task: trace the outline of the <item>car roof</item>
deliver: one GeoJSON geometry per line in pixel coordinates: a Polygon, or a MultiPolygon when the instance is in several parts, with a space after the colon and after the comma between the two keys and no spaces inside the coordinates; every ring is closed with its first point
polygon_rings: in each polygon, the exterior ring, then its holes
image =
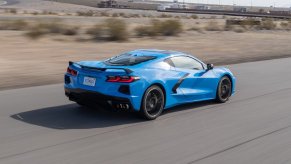
{"type": "Polygon", "coordinates": [[[168,50],[151,49],[139,49],[137,50],[136,50],[128,52],[128,53],[140,56],[154,56],[158,58],[162,58],[176,55],[188,55],[181,52],[168,50]]]}
{"type": "Polygon", "coordinates": [[[183,56],[187,56],[193,58],[201,63],[205,65],[205,63],[194,56],[189,54],[177,51],[168,50],[152,49],[139,49],[137,50],[136,50],[128,52],[128,53],[133,55],[136,56],[153,56],[159,59],[163,59],[171,57],[183,56]]]}

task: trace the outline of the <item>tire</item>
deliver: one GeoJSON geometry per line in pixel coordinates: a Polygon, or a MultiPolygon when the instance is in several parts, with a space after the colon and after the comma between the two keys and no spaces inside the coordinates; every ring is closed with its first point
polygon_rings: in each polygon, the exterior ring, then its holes
{"type": "Polygon", "coordinates": [[[225,76],[223,77],[222,77],[218,85],[216,97],[216,101],[220,103],[224,103],[229,100],[230,96],[231,98],[232,90],[232,83],[229,77],[225,76]]]}
{"type": "Polygon", "coordinates": [[[144,118],[148,120],[153,120],[160,116],[164,108],[165,97],[163,92],[161,88],[159,86],[153,85],[146,90],[143,96],[142,101],[140,112],[140,115],[144,118]]]}

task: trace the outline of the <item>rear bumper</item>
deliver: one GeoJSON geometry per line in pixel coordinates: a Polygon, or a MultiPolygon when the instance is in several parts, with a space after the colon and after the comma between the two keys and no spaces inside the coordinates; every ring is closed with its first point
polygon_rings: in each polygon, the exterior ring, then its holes
{"type": "Polygon", "coordinates": [[[108,105],[113,108],[116,109],[133,110],[132,105],[130,100],[126,98],[113,96],[105,95],[101,93],[92,91],[85,90],[83,89],[79,89],[65,88],[65,94],[69,99],[70,100],[76,102],[81,102],[87,104],[105,105],[108,105]]]}

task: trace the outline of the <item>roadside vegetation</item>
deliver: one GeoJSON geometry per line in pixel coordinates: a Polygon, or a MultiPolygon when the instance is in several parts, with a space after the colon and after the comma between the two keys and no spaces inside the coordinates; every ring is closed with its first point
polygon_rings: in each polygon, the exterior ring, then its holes
{"type": "Polygon", "coordinates": [[[163,21],[157,20],[158,19],[153,19],[152,21],[151,19],[150,25],[144,26],[146,25],[139,26],[134,29],[136,36],[141,37],[148,36],[152,37],[161,36],[176,36],[183,31],[183,26],[181,22],[179,20],[171,19],[163,21]]]}
{"type": "Polygon", "coordinates": [[[250,18],[246,19],[242,19],[244,20],[236,19],[226,19],[225,24],[220,24],[214,20],[209,21],[205,26],[201,27],[202,26],[197,26],[189,28],[188,31],[195,31],[199,32],[208,31],[231,31],[235,32],[240,33],[251,31],[270,30],[283,30],[290,31],[291,29],[291,21],[282,20],[278,21],[276,21],[272,19],[257,19],[250,18]]]}
{"type": "Polygon", "coordinates": [[[0,21],[0,30],[11,30],[20,31],[24,31],[29,29],[28,23],[26,21],[20,20],[7,20],[3,21],[0,21]]]}
{"type": "Polygon", "coordinates": [[[99,40],[118,41],[124,41],[128,40],[128,35],[126,23],[122,20],[113,18],[111,18],[106,20],[102,23],[101,24],[97,24],[93,27],[88,29],[86,33],[92,36],[94,40],[99,40]]]}
{"type": "MultiPolygon", "coordinates": [[[[5,30],[24,31],[25,36],[32,39],[38,39],[45,36],[57,36],[55,35],[71,36],[78,40],[77,37],[81,40],[108,41],[126,41],[132,38],[136,38],[148,37],[152,38],[159,37],[174,37],[179,35],[188,31],[195,31],[202,34],[208,32],[221,32],[226,31],[231,32],[242,33],[252,31],[259,31],[278,30],[291,31],[291,20],[260,19],[249,18],[245,19],[230,19],[226,17],[212,16],[207,18],[205,17],[200,17],[194,14],[174,15],[166,13],[162,13],[154,16],[147,14],[114,13],[110,13],[106,11],[91,11],[79,12],[75,13],[75,16],[91,17],[93,16],[104,17],[103,21],[94,25],[85,27],[78,25],[69,25],[59,20],[46,21],[48,22],[33,20],[0,20],[0,30],[5,30]],[[138,24],[129,23],[128,19],[124,18],[142,18],[148,23],[138,24]],[[187,23],[191,21],[193,21],[190,26],[187,23]]],[[[36,12],[35,10],[33,13],[22,11],[23,14],[44,15],[53,15],[57,16],[61,13],[56,13],[48,11],[36,12]]],[[[5,12],[12,14],[18,14],[19,12],[15,9],[5,9],[5,12]]]]}
{"type": "Polygon", "coordinates": [[[219,24],[218,22],[214,21],[209,21],[205,27],[204,29],[207,31],[222,31],[223,29],[219,24]]]}
{"type": "Polygon", "coordinates": [[[39,22],[35,24],[30,26],[29,30],[25,33],[26,36],[32,39],[37,39],[45,35],[50,34],[58,35],[58,34],[71,36],[76,35],[78,34],[79,28],[80,27],[74,26],[67,26],[60,21],[54,21],[52,22],[39,22]]]}

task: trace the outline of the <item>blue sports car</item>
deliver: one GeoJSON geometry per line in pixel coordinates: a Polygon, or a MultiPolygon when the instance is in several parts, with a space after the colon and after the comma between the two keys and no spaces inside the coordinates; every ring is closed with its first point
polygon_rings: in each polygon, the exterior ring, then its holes
{"type": "Polygon", "coordinates": [[[236,79],[229,69],[222,67],[215,67],[211,64],[205,64],[198,59],[190,55],[181,52],[162,50],[134,50],[111,58],[103,61],[91,61],[69,62],[69,66],[65,75],[65,94],[71,100],[83,106],[88,106],[94,104],[107,105],[113,108],[125,110],[131,110],[139,112],[145,118],[150,120],[155,119],[161,114],[163,110],[180,104],[189,103],[207,100],[216,100],[217,102],[224,103],[234,94],[235,90],[236,79]]]}

